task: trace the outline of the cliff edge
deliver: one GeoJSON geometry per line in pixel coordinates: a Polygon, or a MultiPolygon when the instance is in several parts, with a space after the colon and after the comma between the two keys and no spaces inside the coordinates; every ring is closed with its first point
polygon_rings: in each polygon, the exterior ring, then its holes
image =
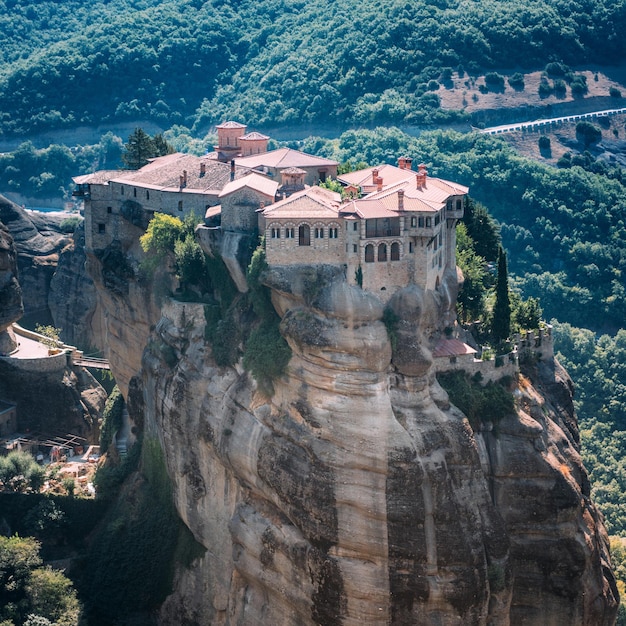
{"type": "MultiPolygon", "coordinates": [[[[217,366],[207,333],[206,305],[175,301],[134,280],[130,248],[89,257],[89,268],[97,288],[103,336],[113,372],[147,434],[161,441],[179,515],[207,553],[177,575],[174,591],[160,610],[162,624],[438,624],[608,625],[614,622],[618,600],[603,523],[589,496],[587,476],[581,461],[569,379],[556,363],[530,363],[515,386],[516,410],[496,425],[486,424],[475,432],[438,383],[432,365],[431,348],[454,306],[457,275],[449,275],[436,293],[412,286],[397,291],[387,304],[356,286],[348,286],[340,268],[327,266],[276,268],[263,275],[292,353],[285,375],[273,381],[273,395],[267,397],[237,359],[233,366],[217,366]],[[107,256],[119,255],[126,263],[106,263],[107,256]]],[[[240,307],[237,338],[222,325],[223,340],[236,344],[245,337],[246,310],[240,307]]]]}

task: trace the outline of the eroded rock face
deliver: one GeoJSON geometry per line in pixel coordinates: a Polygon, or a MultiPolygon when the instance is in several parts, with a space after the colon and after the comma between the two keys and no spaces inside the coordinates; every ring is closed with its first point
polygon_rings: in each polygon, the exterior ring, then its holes
{"type": "Polygon", "coordinates": [[[253,380],[240,368],[217,368],[205,339],[203,305],[165,301],[158,321],[152,321],[156,306],[130,282],[125,298],[97,286],[108,327],[106,340],[114,373],[125,389],[134,374],[133,395],[140,397],[147,437],[158,437],[164,449],[179,515],[208,552],[189,569],[179,572],[174,592],[162,608],[161,623],[307,625],[406,624],[595,625],[612,624],[617,607],[614,580],[609,567],[606,532],[589,497],[588,482],[578,454],[576,425],[558,371],[536,371],[535,380],[525,379],[519,414],[502,423],[498,432],[473,433],[465,417],[450,403],[433,375],[429,345],[450,315],[454,285],[444,285],[441,298],[412,286],[394,295],[383,323],[383,305],[373,296],[345,284],[340,270],[321,267],[272,271],[265,277],[293,355],[286,375],[274,383],[275,393],[270,400],[259,393],[253,380]],[[547,399],[550,385],[561,390],[554,403],[547,399]],[[142,341],[147,348],[139,362],[142,341]]]}
{"type": "Polygon", "coordinates": [[[95,287],[85,268],[86,263],[84,226],[80,225],[76,230],[68,244],[59,255],[57,267],[51,279],[48,297],[48,304],[55,326],[62,330],[62,338],[68,344],[84,347],[95,346],[95,338],[100,335],[99,319],[96,313],[96,292],[95,287]]]}
{"type": "Polygon", "coordinates": [[[0,195],[0,219],[9,230],[14,240],[18,255],[17,259],[21,285],[23,292],[24,306],[27,312],[38,312],[45,320],[45,314],[48,308],[48,297],[51,279],[56,269],[60,253],[71,241],[70,237],[58,231],[58,224],[54,225],[34,214],[30,214],[4,197],[0,195]]]}
{"type": "Polygon", "coordinates": [[[6,227],[0,221],[0,354],[10,354],[16,347],[15,339],[10,329],[11,324],[19,320],[23,314],[22,292],[17,277],[17,271],[16,252],[11,235],[6,227]]]}

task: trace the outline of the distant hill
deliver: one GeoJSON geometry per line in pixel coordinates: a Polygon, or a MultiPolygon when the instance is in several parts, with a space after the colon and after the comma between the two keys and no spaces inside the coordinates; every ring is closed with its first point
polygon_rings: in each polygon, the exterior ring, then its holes
{"type": "Polygon", "coordinates": [[[231,116],[259,127],[298,123],[374,124],[387,123],[429,124],[457,119],[459,115],[440,108],[440,87],[467,75],[477,76],[498,68],[541,69],[550,61],[562,61],[569,65],[619,63],[626,55],[626,13],[611,0],[522,0],[469,2],[456,0],[410,3],[403,0],[354,0],[348,3],[330,3],[319,0],[254,1],[142,0],[17,2],[0,0],[0,112],[0,134],[25,135],[50,129],[145,119],[166,127],[179,123],[200,131],[231,116]]]}

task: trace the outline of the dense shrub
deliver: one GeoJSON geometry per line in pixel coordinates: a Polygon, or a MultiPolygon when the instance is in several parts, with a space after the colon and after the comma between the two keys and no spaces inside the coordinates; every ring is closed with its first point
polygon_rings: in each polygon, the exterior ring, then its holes
{"type": "Polygon", "coordinates": [[[505,388],[504,384],[491,382],[483,386],[474,378],[462,371],[438,373],[438,381],[448,394],[451,402],[465,414],[474,429],[478,429],[481,422],[488,422],[497,423],[506,416],[516,411],[512,393],[505,388]]]}

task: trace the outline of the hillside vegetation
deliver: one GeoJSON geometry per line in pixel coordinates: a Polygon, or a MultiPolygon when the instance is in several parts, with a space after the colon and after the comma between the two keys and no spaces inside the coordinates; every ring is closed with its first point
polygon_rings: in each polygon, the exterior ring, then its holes
{"type": "Polygon", "coordinates": [[[178,122],[200,130],[231,116],[262,127],[286,123],[374,123],[379,122],[430,123],[459,117],[439,109],[438,87],[452,76],[506,67],[534,68],[556,58],[570,65],[613,62],[624,57],[626,16],[620,4],[605,0],[495,1],[440,0],[424,4],[393,0],[356,0],[347,4],[297,0],[273,1],[185,0],[162,2],[155,0],[118,0],[17,3],[13,0],[0,1],[0,35],[4,43],[0,55],[0,131],[5,134],[28,134],[46,129],[124,120],[151,119],[166,128],[178,122]]]}

